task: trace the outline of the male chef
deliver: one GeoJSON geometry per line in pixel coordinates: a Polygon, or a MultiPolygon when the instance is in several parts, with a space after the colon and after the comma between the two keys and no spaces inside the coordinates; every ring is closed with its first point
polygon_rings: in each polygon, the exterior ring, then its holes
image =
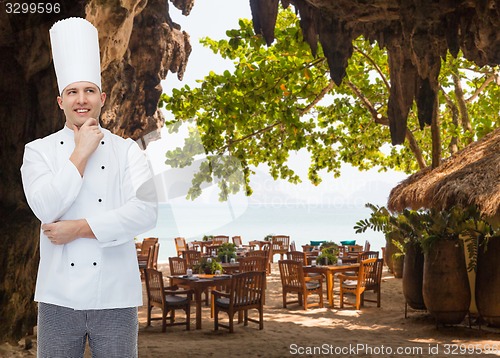
{"type": "Polygon", "coordinates": [[[50,30],[51,49],[59,90],[57,102],[66,119],[62,129],[44,138],[26,144],[21,170],[23,185],[28,204],[41,223],[40,244],[40,259],[34,300],[38,302],[38,357],[49,358],[83,357],[87,340],[94,357],[137,357],[137,340],[138,328],[137,307],[142,305],[142,289],[134,241],[134,237],[156,226],[157,211],[153,188],[148,188],[148,181],[152,184],[150,170],[145,156],[134,141],[116,136],[99,125],[99,116],[107,95],[102,92],[99,47],[97,29],[89,22],[80,18],[71,18],[56,22],[50,30]]]}

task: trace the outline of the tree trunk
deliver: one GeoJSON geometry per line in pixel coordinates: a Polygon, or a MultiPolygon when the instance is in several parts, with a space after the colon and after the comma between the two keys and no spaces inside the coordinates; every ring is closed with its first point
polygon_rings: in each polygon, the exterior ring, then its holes
{"type": "MultiPolygon", "coordinates": [[[[57,90],[56,79],[51,60],[49,41],[49,28],[58,20],[72,16],[85,17],[99,29],[103,85],[103,89],[109,95],[101,116],[101,125],[122,136],[141,139],[144,147],[150,140],[158,138],[158,131],[163,123],[162,115],[156,110],[160,93],[160,80],[166,77],[167,71],[176,72],[181,80],[191,50],[188,36],[169,17],[167,0],[139,0],[121,1],[79,0],[70,2],[61,2],[60,13],[19,15],[0,12],[0,73],[0,92],[2,100],[0,105],[0,213],[2,220],[2,233],[0,240],[0,342],[9,341],[15,342],[31,331],[36,322],[36,305],[33,301],[33,297],[39,259],[38,251],[40,223],[26,204],[21,182],[20,169],[25,144],[62,128],[65,120],[56,103],[57,90]]],[[[173,3],[187,15],[193,4],[194,0],[178,0],[173,3]]]]}

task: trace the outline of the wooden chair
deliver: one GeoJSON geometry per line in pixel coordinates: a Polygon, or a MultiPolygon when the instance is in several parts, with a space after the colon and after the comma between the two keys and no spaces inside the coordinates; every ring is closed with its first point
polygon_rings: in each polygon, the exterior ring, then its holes
{"type": "Polygon", "coordinates": [[[236,246],[237,247],[242,247],[247,249],[248,250],[253,250],[254,246],[250,245],[245,245],[243,244],[241,236],[234,236],[232,237],[232,241],[236,246]]]}
{"type": "Polygon", "coordinates": [[[148,238],[144,238],[142,242],[138,245],[136,243],[136,249],[139,261],[148,261],[149,251],[157,242],[158,244],[158,238],[154,237],[150,237],[148,238]]]}
{"type": "MultiPolygon", "coordinates": [[[[272,253],[273,257],[276,254],[280,254],[280,259],[283,260],[284,255],[288,252],[290,240],[290,236],[280,235],[275,235],[277,236],[272,236],[271,243],[272,249],[272,253]]],[[[271,257],[271,262],[273,262],[273,260],[271,257]]]]}
{"type": "Polygon", "coordinates": [[[295,241],[292,241],[290,244],[289,252],[290,251],[297,251],[295,241]]]}
{"type": "Polygon", "coordinates": [[[248,257],[261,256],[265,258],[267,263],[266,264],[266,274],[269,275],[271,274],[271,265],[272,249],[268,249],[270,250],[254,250],[247,252],[246,256],[248,257]]]}
{"type": "MultiPolygon", "coordinates": [[[[371,258],[378,258],[379,256],[379,252],[377,251],[363,251],[365,252],[360,252],[355,260],[359,263],[364,260],[371,258]]],[[[343,274],[347,276],[357,276],[359,271],[347,271],[343,273],[343,274]]]]}
{"type": "Polygon", "coordinates": [[[183,252],[182,250],[182,255],[186,260],[187,268],[193,269],[195,265],[199,264],[202,258],[201,252],[196,250],[184,250],[183,252]]]}
{"type": "Polygon", "coordinates": [[[175,237],[174,240],[176,248],[177,256],[181,257],[180,256],[182,255],[182,251],[188,250],[188,248],[186,244],[185,238],[181,237],[175,237]]]}
{"type": "Polygon", "coordinates": [[[214,330],[218,330],[220,326],[229,329],[230,334],[234,332],[234,326],[233,322],[235,313],[239,312],[243,312],[244,316],[244,325],[247,326],[249,321],[259,324],[259,330],[263,330],[263,302],[265,279],[265,273],[262,271],[253,271],[236,274],[232,277],[228,292],[223,292],[216,290],[212,290],[214,310],[214,330]],[[227,312],[229,320],[228,326],[219,322],[219,311],[227,312]],[[247,317],[249,309],[257,309],[259,314],[258,320],[247,317]]]}
{"type": "Polygon", "coordinates": [[[186,325],[186,330],[190,330],[190,308],[192,297],[192,291],[188,290],[178,290],[176,286],[164,287],[162,272],[152,269],[145,269],[147,300],[147,326],[150,326],[152,320],[162,320],[162,332],[166,332],[166,326],[182,325],[186,325]],[[179,309],[185,310],[186,320],[184,321],[175,321],[175,310],[179,309]],[[161,317],[152,317],[152,309],[155,307],[160,308],[162,312],[161,317]],[[168,318],[169,323],[166,322],[168,318]]]}
{"type": "Polygon", "coordinates": [[[158,242],[150,249],[148,260],[147,268],[150,268],[157,269],[158,258],[160,245],[158,242]]]}
{"type": "Polygon", "coordinates": [[[344,296],[347,293],[353,293],[355,296],[355,303],[345,302],[347,304],[355,306],[356,310],[359,310],[362,300],[362,296],[366,289],[367,285],[372,285],[375,281],[375,270],[376,266],[377,258],[372,258],[361,261],[357,277],[348,276],[340,274],[338,277],[340,281],[340,307],[343,308],[344,306],[344,296]]]}
{"type": "Polygon", "coordinates": [[[228,243],[229,241],[229,236],[221,235],[215,235],[217,236],[213,236],[212,241],[212,245],[220,245],[224,243],[228,243]]]}
{"type": "Polygon", "coordinates": [[[187,272],[187,261],[185,258],[177,257],[169,257],[169,261],[170,275],[185,275],[187,272]]]}
{"type": "Polygon", "coordinates": [[[367,281],[365,285],[365,292],[361,296],[361,306],[363,306],[365,301],[369,302],[373,302],[377,303],[377,307],[381,307],[381,285],[383,269],[384,262],[383,258],[377,258],[377,259],[373,273],[374,278],[367,281]],[[375,300],[365,298],[365,293],[368,291],[373,291],[377,295],[375,300]]]}
{"type": "Polygon", "coordinates": [[[159,248],[160,245],[157,241],[157,243],[150,247],[148,249],[147,255],[139,255],[138,258],[138,263],[141,274],[141,279],[144,278],[144,270],[147,268],[157,269],[157,265],[159,248]]]}
{"type": "Polygon", "coordinates": [[[371,247],[370,243],[367,239],[365,242],[365,244],[363,250],[364,252],[369,251],[370,251],[370,247],[371,247]]]}
{"type": "Polygon", "coordinates": [[[307,265],[307,256],[305,252],[301,251],[290,251],[286,253],[288,261],[289,260],[292,260],[302,262],[303,265],[307,265]]]}
{"type": "Polygon", "coordinates": [[[303,265],[301,262],[292,260],[281,260],[277,263],[279,264],[283,295],[283,307],[286,308],[288,304],[297,303],[306,310],[311,307],[323,307],[323,280],[322,276],[308,277],[305,276],[303,270],[303,265]],[[308,300],[310,295],[317,294],[319,295],[319,302],[309,303],[308,300]],[[299,299],[291,301],[287,301],[287,293],[297,294],[299,299]]]}

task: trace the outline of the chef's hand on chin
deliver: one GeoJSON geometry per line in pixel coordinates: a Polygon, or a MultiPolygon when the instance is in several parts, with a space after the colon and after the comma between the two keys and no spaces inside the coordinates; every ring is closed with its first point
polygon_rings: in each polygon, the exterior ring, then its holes
{"type": "Polygon", "coordinates": [[[96,149],[104,136],[98,125],[98,121],[94,118],[88,118],[79,129],[75,124],[74,127],[75,151],[77,151],[84,157],[89,157],[96,149]]]}
{"type": "Polygon", "coordinates": [[[47,224],[42,224],[42,229],[44,234],[53,244],[58,245],[62,245],[70,242],[74,240],[79,237],[80,233],[80,225],[78,220],[66,220],[47,224]]]}

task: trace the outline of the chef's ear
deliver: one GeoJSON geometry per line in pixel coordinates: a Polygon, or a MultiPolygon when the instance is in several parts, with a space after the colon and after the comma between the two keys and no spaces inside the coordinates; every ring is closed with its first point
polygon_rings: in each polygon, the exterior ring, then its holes
{"type": "Polygon", "coordinates": [[[107,93],[103,92],[101,94],[101,107],[103,107],[106,99],[106,94],[107,93]]]}
{"type": "Polygon", "coordinates": [[[60,109],[63,109],[62,104],[62,97],[60,96],[57,97],[57,102],[59,106],[60,109]]]}

